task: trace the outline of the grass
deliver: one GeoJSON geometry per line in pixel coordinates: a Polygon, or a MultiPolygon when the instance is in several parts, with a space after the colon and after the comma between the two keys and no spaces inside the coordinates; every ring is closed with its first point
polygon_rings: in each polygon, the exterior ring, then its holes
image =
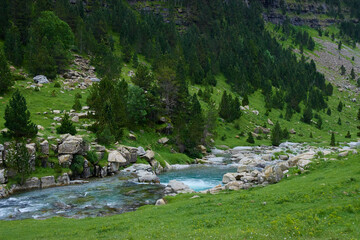
{"type": "Polygon", "coordinates": [[[359,155],[352,155],[347,158],[331,161],[318,160],[312,164],[310,171],[304,174],[283,179],[280,183],[262,188],[255,188],[250,190],[232,191],[225,191],[217,195],[202,195],[198,198],[190,199],[194,194],[183,194],[176,197],[167,197],[168,204],[164,206],[145,206],[134,212],[108,217],[103,217],[79,219],[54,218],[46,220],[36,220],[2,221],[0,231],[2,239],[135,239],[288,239],[357,239],[360,234],[360,168],[359,155]]]}

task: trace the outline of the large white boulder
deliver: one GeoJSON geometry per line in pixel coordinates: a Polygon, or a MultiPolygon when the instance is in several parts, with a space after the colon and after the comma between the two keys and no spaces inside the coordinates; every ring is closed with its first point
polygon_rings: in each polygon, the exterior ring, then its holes
{"type": "Polygon", "coordinates": [[[40,84],[44,84],[49,83],[49,82],[46,76],[42,75],[38,75],[33,78],[33,79],[35,83],[40,84]]]}

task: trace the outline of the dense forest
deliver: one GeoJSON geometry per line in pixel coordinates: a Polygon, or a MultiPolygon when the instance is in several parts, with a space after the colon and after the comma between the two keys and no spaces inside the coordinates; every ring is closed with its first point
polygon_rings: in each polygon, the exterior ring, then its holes
{"type": "MultiPolygon", "coordinates": [[[[217,115],[230,122],[241,117],[239,96],[245,97],[249,94],[260,90],[265,97],[268,110],[275,108],[286,109],[286,119],[291,120],[293,112],[301,112],[301,102],[308,111],[327,108],[326,97],[332,94],[332,85],[326,84],[324,76],[316,71],[315,62],[306,62],[304,57],[298,60],[291,50],[285,49],[264,29],[264,22],[261,15],[263,6],[260,1],[253,1],[248,7],[243,1],[235,0],[168,1],[170,21],[164,21],[161,15],[156,15],[149,11],[134,11],[126,1],[113,0],[103,1],[36,0],[38,1],[2,0],[0,8],[0,36],[4,41],[4,56],[14,66],[23,67],[33,75],[43,74],[52,79],[68,68],[73,52],[90,57],[98,75],[102,80],[99,84],[95,84],[87,101],[90,107],[95,111],[94,118],[96,122],[91,128],[104,143],[120,139],[124,128],[136,125],[153,126],[161,116],[165,116],[170,127],[161,130],[171,135],[179,151],[196,156],[196,146],[201,143],[205,144],[213,131],[217,115]],[[224,96],[219,108],[202,109],[199,99],[207,93],[189,95],[188,84],[196,84],[208,86],[210,92],[217,84],[215,76],[221,73],[224,75],[238,97],[224,96]],[[196,20],[184,31],[178,32],[174,19],[174,7],[185,7],[196,13],[196,20]],[[131,85],[120,78],[121,63],[133,64],[137,69],[131,85]],[[139,63],[138,54],[143,55],[152,67],[139,63]],[[121,56],[115,50],[115,46],[121,46],[121,56]]],[[[298,36],[298,43],[313,48],[312,38],[301,32],[298,36]]],[[[208,97],[207,104],[212,105],[212,101],[208,97]]]]}

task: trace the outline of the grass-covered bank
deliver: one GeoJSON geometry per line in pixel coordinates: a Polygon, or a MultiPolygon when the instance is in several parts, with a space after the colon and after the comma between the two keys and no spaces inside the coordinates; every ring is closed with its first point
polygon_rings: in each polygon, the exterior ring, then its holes
{"type": "Polygon", "coordinates": [[[309,173],[282,180],[280,183],[263,188],[233,192],[224,192],[217,195],[200,195],[200,198],[190,199],[192,195],[183,195],[173,198],[169,198],[169,204],[164,206],[145,206],[135,212],[109,217],[90,218],[81,220],[73,219],[56,218],[45,220],[4,221],[0,223],[0,233],[1,239],[286,239],[357,239],[360,234],[360,167],[359,154],[334,161],[320,161],[314,164],[309,173]]]}

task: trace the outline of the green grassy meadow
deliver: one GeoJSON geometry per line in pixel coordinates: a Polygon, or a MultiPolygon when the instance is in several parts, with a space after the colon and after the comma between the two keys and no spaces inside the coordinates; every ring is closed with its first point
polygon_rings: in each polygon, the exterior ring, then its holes
{"type": "Polygon", "coordinates": [[[0,233],[1,239],[164,239],[342,239],[357,239],[360,235],[360,155],[352,155],[345,158],[325,161],[321,159],[316,160],[311,166],[309,171],[303,174],[283,179],[280,183],[261,188],[254,188],[250,190],[232,191],[224,191],[217,195],[200,194],[198,198],[191,198],[194,194],[182,194],[175,197],[167,197],[168,204],[161,206],[145,206],[136,211],[115,216],[80,219],[55,218],[44,220],[0,221],[0,233]]]}

